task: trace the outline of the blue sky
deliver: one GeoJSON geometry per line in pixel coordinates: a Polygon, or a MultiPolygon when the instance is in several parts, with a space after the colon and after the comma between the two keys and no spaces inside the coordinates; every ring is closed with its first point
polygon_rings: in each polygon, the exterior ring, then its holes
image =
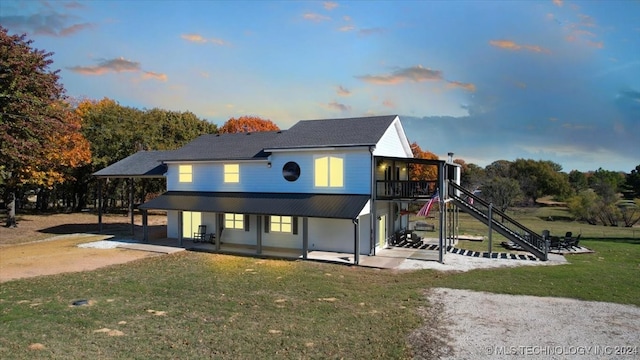
{"type": "Polygon", "coordinates": [[[485,166],[496,160],[532,159],[557,161],[565,171],[603,169],[629,172],[640,164],[640,1],[309,1],[133,1],[3,1],[0,7],[0,23],[12,33],[26,33],[37,48],[53,52],[53,69],[60,69],[61,80],[69,96],[95,99],[110,98],[123,105],[144,109],[158,108],[190,112],[219,125],[234,116],[253,115],[273,120],[283,130],[300,120],[391,114],[400,114],[409,140],[445,159],[448,151],[469,163],[485,166]]]}

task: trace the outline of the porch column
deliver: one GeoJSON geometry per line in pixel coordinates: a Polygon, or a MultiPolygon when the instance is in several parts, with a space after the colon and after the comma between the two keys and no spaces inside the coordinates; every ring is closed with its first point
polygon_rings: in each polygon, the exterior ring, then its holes
{"type": "Polygon", "coordinates": [[[148,243],[149,239],[148,228],[148,211],[145,209],[143,209],[142,212],[142,216],[143,236],[143,241],[144,243],[148,243]]]}
{"type": "Polygon", "coordinates": [[[101,234],[103,230],[102,213],[102,179],[98,178],[98,215],[99,229],[99,233],[101,234]]]}
{"type": "Polygon", "coordinates": [[[220,251],[220,248],[222,232],[224,221],[224,215],[220,213],[218,213],[216,217],[216,230],[215,228],[216,238],[215,247],[216,251],[220,251]]]}
{"type": "Polygon", "coordinates": [[[261,218],[262,220],[262,215],[256,215],[257,221],[256,242],[256,252],[258,255],[262,254],[262,223],[261,218]]]}
{"type": "Polygon", "coordinates": [[[178,212],[178,238],[179,246],[182,247],[183,245],[183,211],[181,210],[179,211],[178,212]]]}
{"type": "Polygon", "coordinates": [[[354,264],[357,265],[359,264],[360,242],[359,239],[359,228],[358,224],[359,222],[357,218],[353,219],[354,229],[354,242],[355,240],[354,249],[354,264]]]}
{"type": "Polygon", "coordinates": [[[130,183],[129,200],[129,210],[128,208],[130,218],[131,228],[131,235],[134,236],[135,227],[134,224],[134,207],[133,203],[134,195],[134,178],[129,178],[130,183]]]}
{"type": "Polygon", "coordinates": [[[302,223],[303,229],[302,228],[303,242],[303,251],[302,255],[305,260],[307,259],[308,255],[308,240],[309,242],[308,233],[308,219],[309,218],[305,217],[302,219],[302,223]]]}

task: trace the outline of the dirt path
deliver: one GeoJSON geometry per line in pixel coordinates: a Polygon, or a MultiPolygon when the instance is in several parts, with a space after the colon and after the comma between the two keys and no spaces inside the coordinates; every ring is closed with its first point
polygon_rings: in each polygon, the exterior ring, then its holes
{"type": "Polygon", "coordinates": [[[86,235],[88,236],[60,236],[58,240],[43,241],[34,243],[0,247],[0,282],[23,278],[70,272],[77,272],[91,270],[110,265],[118,264],[153,256],[158,256],[158,253],[131,250],[127,249],[103,249],[79,248],[77,244],[101,240],[106,236],[86,235]]]}
{"type": "MultiPolygon", "coordinates": [[[[104,231],[107,235],[89,234],[98,230],[97,216],[85,213],[75,214],[27,215],[18,217],[18,228],[0,227],[0,283],[16,279],[69,272],[76,272],[92,270],[106,266],[124,263],[143,258],[161,255],[157,253],[125,249],[104,249],[78,248],[78,244],[101,240],[114,236],[131,238],[129,218],[121,215],[104,216],[104,231]]],[[[166,218],[162,216],[150,217],[149,225],[161,227],[166,218]]],[[[140,236],[141,226],[135,225],[136,238],[140,236]]],[[[141,220],[138,216],[134,224],[140,224],[141,220]]]]}

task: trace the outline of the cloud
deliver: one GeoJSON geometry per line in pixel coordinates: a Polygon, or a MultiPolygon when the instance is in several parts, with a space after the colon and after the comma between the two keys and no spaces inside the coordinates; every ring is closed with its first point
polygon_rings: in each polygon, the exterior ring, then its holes
{"type": "Polygon", "coordinates": [[[337,89],[336,91],[338,95],[343,97],[350,96],[352,92],[342,86],[340,84],[337,89]]]}
{"type": "Polygon", "coordinates": [[[319,22],[331,20],[329,19],[331,18],[320,14],[314,13],[306,13],[302,15],[304,19],[307,20],[315,22],[319,22]]]}
{"type": "Polygon", "coordinates": [[[464,83],[456,81],[448,81],[447,87],[452,88],[460,88],[471,92],[475,92],[476,91],[476,87],[474,84],[470,83],[464,83]]]}
{"type": "Polygon", "coordinates": [[[148,71],[144,71],[142,77],[142,79],[146,80],[147,79],[154,79],[160,81],[165,82],[169,79],[168,78],[166,74],[157,73],[148,71]]]}
{"type": "Polygon", "coordinates": [[[326,105],[327,108],[341,111],[342,112],[346,112],[351,110],[351,106],[336,102],[337,101],[334,101],[327,104],[326,105]]]}
{"type": "Polygon", "coordinates": [[[199,43],[211,43],[215,45],[223,46],[228,44],[227,42],[221,39],[215,38],[206,38],[198,34],[183,34],[182,33],[181,38],[190,42],[199,43]]]}
{"type": "Polygon", "coordinates": [[[508,50],[518,51],[523,50],[540,53],[550,53],[550,51],[544,48],[537,45],[520,45],[513,41],[509,40],[492,40],[488,43],[492,46],[508,50]]]}
{"type": "Polygon", "coordinates": [[[360,29],[358,32],[359,34],[363,36],[367,36],[385,33],[387,31],[383,28],[367,28],[365,29],[360,29]]]}
{"type": "Polygon", "coordinates": [[[63,4],[64,7],[68,9],[80,9],[85,8],[85,5],[77,1],[68,1],[63,4]]]}
{"type": "Polygon", "coordinates": [[[102,75],[111,72],[127,72],[140,71],[140,63],[127,60],[122,57],[114,59],[101,61],[98,65],[94,66],[79,66],[69,67],[68,69],[74,72],[79,73],[85,75],[102,75]]]}
{"type": "Polygon", "coordinates": [[[396,108],[396,104],[393,101],[389,100],[384,100],[382,104],[384,106],[388,108],[396,108]]]}
{"type": "Polygon", "coordinates": [[[401,69],[395,71],[391,74],[385,75],[370,75],[356,76],[356,78],[366,82],[381,85],[393,85],[403,83],[409,81],[415,82],[434,81],[442,80],[442,72],[438,70],[432,70],[420,65],[401,69]]]}
{"type": "Polygon", "coordinates": [[[76,66],[67,68],[71,71],[83,75],[102,75],[110,73],[135,72],[142,72],[142,80],[153,79],[164,82],[168,79],[166,74],[165,74],[142,70],[139,62],[131,61],[120,57],[120,58],[105,60],[94,66],[76,66]]]}
{"type": "Polygon", "coordinates": [[[343,32],[347,32],[355,30],[355,26],[351,24],[347,24],[349,25],[345,25],[337,29],[340,31],[343,32]]]}
{"type": "Polygon", "coordinates": [[[330,2],[328,1],[323,3],[323,7],[327,10],[330,11],[338,7],[339,5],[335,2],[330,2]]]}
{"type": "MultiPolygon", "coordinates": [[[[81,21],[80,17],[71,14],[67,12],[59,12],[55,10],[53,5],[46,2],[42,2],[38,4],[41,7],[34,13],[26,15],[0,15],[0,24],[17,32],[25,32],[31,35],[40,35],[56,37],[63,37],[70,36],[80,31],[95,27],[95,24],[81,21]]],[[[72,10],[85,7],[78,3],[65,3],[61,7],[72,10]]]]}

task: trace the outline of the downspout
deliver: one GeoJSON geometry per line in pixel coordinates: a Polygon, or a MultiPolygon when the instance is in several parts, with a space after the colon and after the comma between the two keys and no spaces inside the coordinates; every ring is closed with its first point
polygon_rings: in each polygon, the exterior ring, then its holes
{"type": "Polygon", "coordinates": [[[369,149],[370,154],[371,170],[370,179],[371,177],[371,186],[370,209],[370,232],[369,230],[370,238],[370,255],[375,255],[375,239],[377,238],[376,229],[375,223],[377,218],[376,213],[376,209],[377,205],[375,201],[376,201],[376,180],[375,182],[376,166],[375,159],[373,153],[375,149],[375,146],[370,146],[369,149]]]}

